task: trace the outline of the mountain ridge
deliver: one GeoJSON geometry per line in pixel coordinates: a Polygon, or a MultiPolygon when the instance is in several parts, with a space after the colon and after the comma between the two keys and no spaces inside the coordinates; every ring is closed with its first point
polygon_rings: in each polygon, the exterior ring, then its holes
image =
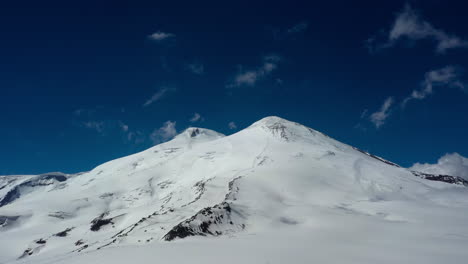
{"type": "Polygon", "coordinates": [[[431,203],[435,207],[447,206],[447,202],[464,205],[465,193],[464,183],[453,178],[430,176],[413,172],[396,164],[338,141],[306,126],[273,116],[262,119],[234,134],[226,136],[208,129],[188,128],[173,139],[138,153],[101,164],[89,172],[74,174],[49,173],[37,176],[20,176],[15,180],[0,177],[0,233],[8,234],[9,242],[0,237],[0,253],[0,262],[34,261],[60,255],[73,256],[80,253],[129,245],[148,245],[194,237],[235,237],[252,234],[265,234],[277,229],[310,228],[315,218],[346,213],[385,223],[409,223],[421,217],[389,205],[403,203],[404,207],[431,203]],[[452,193],[448,199],[443,194],[448,192],[452,193]]]}

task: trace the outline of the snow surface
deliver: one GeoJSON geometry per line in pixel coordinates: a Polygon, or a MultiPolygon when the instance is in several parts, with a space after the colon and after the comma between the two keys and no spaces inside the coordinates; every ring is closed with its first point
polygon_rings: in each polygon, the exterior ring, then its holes
{"type": "Polygon", "coordinates": [[[88,172],[79,175],[31,176],[0,176],[0,202],[10,193],[0,209],[0,263],[127,263],[131,262],[186,263],[458,263],[465,263],[468,258],[468,190],[465,186],[427,180],[416,176],[409,170],[339,142],[313,129],[276,117],[268,117],[235,134],[228,136],[203,128],[190,128],[170,141],[136,154],[105,163],[88,172]]]}

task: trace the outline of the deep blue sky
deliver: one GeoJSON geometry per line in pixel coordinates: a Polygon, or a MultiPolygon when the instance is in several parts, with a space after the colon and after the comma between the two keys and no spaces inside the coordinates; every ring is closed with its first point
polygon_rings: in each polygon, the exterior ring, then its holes
{"type": "Polygon", "coordinates": [[[434,162],[446,152],[456,152],[468,156],[468,49],[465,41],[468,37],[468,4],[464,1],[434,1],[284,1],[280,3],[229,1],[204,2],[191,1],[11,1],[2,4],[0,11],[0,174],[26,174],[53,171],[76,172],[89,170],[103,162],[145,149],[173,134],[173,129],[157,130],[174,121],[178,133],[189,126],[206,127],[229,135],[266,116],[277,115],[306,125],[347,143],[406,166],[419,162],[434,162]],[[411,96],[413,90],[423,94],[423,98],[411,99],[403,107],[403,101],[411,96]],[[405,23],[390,36],[399,15],[405,23]],[[381,107],[390,96],[392,101],[387,110],[381,107]],[[196,112],[202,117],[196,122],[189,122],[196,112]],[[436,50],[445,41],[451,42],[451,46],[436,50]],[[400,16],[406,12],[411,16],[409,21],[400,16]],[[411,26],[415,20],[419,26],[416,31],[411,26]],[[234,122],[238,128],[230,129],[229,122],[234,122]],[[423,90],[433,83],[432,91],[423,90]],[[382,110],[380,115],[371,115],[382,110]]]}

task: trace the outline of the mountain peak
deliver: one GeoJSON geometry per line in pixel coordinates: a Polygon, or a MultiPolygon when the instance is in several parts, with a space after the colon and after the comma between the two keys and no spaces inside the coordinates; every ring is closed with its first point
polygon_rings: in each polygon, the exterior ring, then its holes
{"type": "Polygon", "coordinates": [[[286,123],[290,124],[294,124],[298,125],[297,123],[293,122],[277,116],[267,116],[252,124],[252,126],[263,125],[271,125],[277,123],[281,123],[286,124],[286,123]]]}
{"type": "Polygon", "coordinates": [[[308,138],[312,135],[316,135],[317,131],[295,122],[287,120],[277,116],[268,116],[252,124],[249,128],[260,128],[270,133],[274,136],[286,141],[294,141],[299,138],[308,138]]]}
{"type": "Polygon", "coordinates": [[[179,138],[188,139],[196,139],[211,140],[221,138],[225,136],[225,135],[209,129],[194,127],[189,127],[181,133],[175,137],[177,138],[175,139],[181,139],[179,138]]]}

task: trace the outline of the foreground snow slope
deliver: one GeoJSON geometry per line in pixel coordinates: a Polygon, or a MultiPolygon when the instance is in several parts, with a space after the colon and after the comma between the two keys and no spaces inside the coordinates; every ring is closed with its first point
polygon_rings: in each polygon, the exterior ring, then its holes
{"type": "Polygon", "coordinates": [[[127,263],[131,261],[147,262],[153,260],[165,263],[308,263],[315,261],[334,263],[465,263],[468,256],[468,192],[462,183],[454,184],[427,180],[404,168],[339,142],[307,127],[276,117],[268,117],[233,135],[225,136],[207,129],[190,128],[171,141],[130,156],[108,162],[80,175],[48,174],[36,176],[0,177],[0,263],[127,263]]]}

